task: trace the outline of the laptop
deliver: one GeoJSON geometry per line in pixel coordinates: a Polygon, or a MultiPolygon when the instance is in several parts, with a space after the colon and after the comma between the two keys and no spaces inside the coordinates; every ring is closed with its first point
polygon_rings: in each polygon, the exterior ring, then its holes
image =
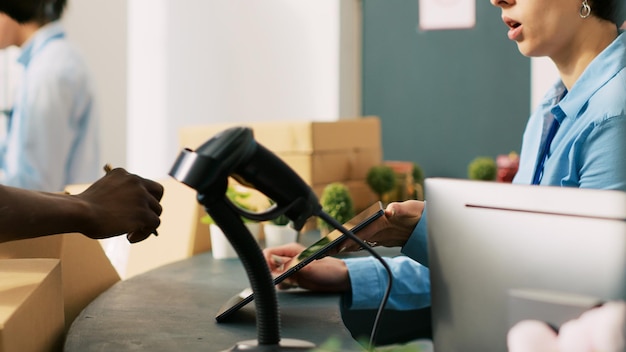
{"type": "MultiPolygon", "coordinates": [[[[597,298],[596,302],[590,300],[577,311],[571,312],[572,319],[599,301],[626,299],[626,192],[616,191],[506,184],[493,182],[433,178],[426,180],[429,260],[432,296],[433,342],[435,351],[506,351],[506,336],[509,329],[521,316],[511,316],[520,300],[520,292],[551,292],[597,298]]],[[[522,309],[526,318],[546,319],[538,309],[536,316],[527,309],[522,309]]]]}
{"type": "MultiPolygon", "coordinates": [[[[297,257],[290,261],[288,266],[282,274],[274,278],[274,284],[277,285],[294,274],[312,261],[322,258],[333,248],[345,240],[348,237],[338,230],[334,230],[308,247],[300,253],[297,257]]],[[[356,234],[361,230],[384,214],[382,203],[378,201],[361,212],[344,224],[345,228],[356,234]]],[[[219,310],[215,318],[217,322],[224,322],[236,312],[249,303],[254,299],[253,293],[250,288],[246,288],[228,300],[219,310]]]]}

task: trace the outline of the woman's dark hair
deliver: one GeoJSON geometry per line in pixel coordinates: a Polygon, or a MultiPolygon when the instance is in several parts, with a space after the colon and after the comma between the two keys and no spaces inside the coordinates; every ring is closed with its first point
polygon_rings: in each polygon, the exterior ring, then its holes
{"type": "Polygon", "coordinates": [[[52,21],[60,19],[66,4],[66,0],[0,0],[0,12],[4,13],[15,20],[20,23],[35,21],[40,24],[45,24],[52,21]]]}
{"type": "Polygon", "coordinates": [[[590,2],[592,13],[593,14],[598,17],[612,22],[616,24],[619,28],[626,20],[626,0],[592,0],[590,2]]]}

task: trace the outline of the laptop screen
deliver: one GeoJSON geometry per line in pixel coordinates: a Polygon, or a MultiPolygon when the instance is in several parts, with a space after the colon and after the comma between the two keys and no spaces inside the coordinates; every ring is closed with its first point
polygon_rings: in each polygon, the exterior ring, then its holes
{"type": "Polygon", "coordinates": [[[507,331],[515,322],[510,315],[511,293],[521,290],[544,290],[597,297],[601,300],[626,299],[626,192],[615,191],[520,185],[491,182],[433,178],[426,180],[429,259],[432,295],[433,343],[436,351],[505,351],[507,331]]]}

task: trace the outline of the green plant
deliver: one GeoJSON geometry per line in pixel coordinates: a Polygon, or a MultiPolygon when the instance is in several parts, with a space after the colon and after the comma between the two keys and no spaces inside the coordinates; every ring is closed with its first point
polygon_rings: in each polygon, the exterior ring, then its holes
{"type": "Polygon", "coordinates": [[[424,187],[425,175],[420,165],[416,163],[413,163],[412,175],[414,184],[415,186],[413,192],[413,198],[419,200],[424,200],[424,187]]]}
{"type": "MultiPolygon", "coordinates": [[[[270,220],[271,223],[278,226],[285,226],[289,224],[290,220],[285,214],[282,214],[277,217],[270,220]]],[[[269,201],[271,206],[272,205],[276,203],[274,201],[270,199],[269,201]]]]}
{"type": "Polygon", "coordinates": [[[492,181],[496,179],[497,174],[497,170],[496,161],[491,157],[481,156],[483,157],[478,157],[471,161],[468,167],[468,175],[469,179],[475,180],[479,180],[492,181]]]}
{"type": "Polygon", "coordinates": [[[384,165],[379,165],[371,167],[367,174],[366,178],[366,182],[372,191],[373,191],[379,196],[379,200],[383,201],[382,200],[384,194],[391,191],[395,188],[396,182],[396,176],[394,171],[391,167],[384,165]]]}
{"type": "Polygon", "coordinates": [[[425,177],[423,170],[419,164],[415,163],[413,163],[412,175],[414,183],[420,184],[423,188],[424,185],[424,181],[425,177]]]}
{"type": "MultiPolygon", "coordinates": [[[[343,183],[335,182],[327,185],[323,190],[320,199],[320,203],[324,211],[340,223],[344,223],[351,219],[355,214],[352,198],[347,187],[343,183]]],[[[322,230],[331,230],[333,227],[325,222],[324,220],[318,218],[318,227],[322,230]]]]}
{"type": "MultiPolygon", "coordinates": [[[[251,197],[251,193],[247,191],[243,190],[243,188],[229,185],[226,191],[226,197],[229,198],[232,203],[240,208],[250,211],[254,211],[258,210],[256,207],[248,203],[249,198],[251,197]]],[[[205,214],[201,219],[202,224],[213,224],[214,220],[209,216],[211,215],[205,214]]],[[[243,223],[251,223],[255,221],[242,217],[243,223]]]]}

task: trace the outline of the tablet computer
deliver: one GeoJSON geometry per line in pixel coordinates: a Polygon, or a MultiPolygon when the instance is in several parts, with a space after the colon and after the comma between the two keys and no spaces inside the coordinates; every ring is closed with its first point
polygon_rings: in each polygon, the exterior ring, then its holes
{"type": "MultiPolygon", "coordinates": [[[[336,229],[327,235],[305,249],[295,258],[291,260],[286,270],[280,275],[274,278],[275,285],[280,283],[298,271],[311,262],[326,256],[329,251],[348,237],[336,229]]],[[[355,234],[375,220],[379,218],[384,214],[384,210],[380,201],[378,201],[345,223],[344,227],[348,229],[355,234]]],[[[253,292],[249,287],[242,291],[227,301],[220,309],[215,318],[218,323],[226,320],[230,316],[254,299],[253,292]]]]}

